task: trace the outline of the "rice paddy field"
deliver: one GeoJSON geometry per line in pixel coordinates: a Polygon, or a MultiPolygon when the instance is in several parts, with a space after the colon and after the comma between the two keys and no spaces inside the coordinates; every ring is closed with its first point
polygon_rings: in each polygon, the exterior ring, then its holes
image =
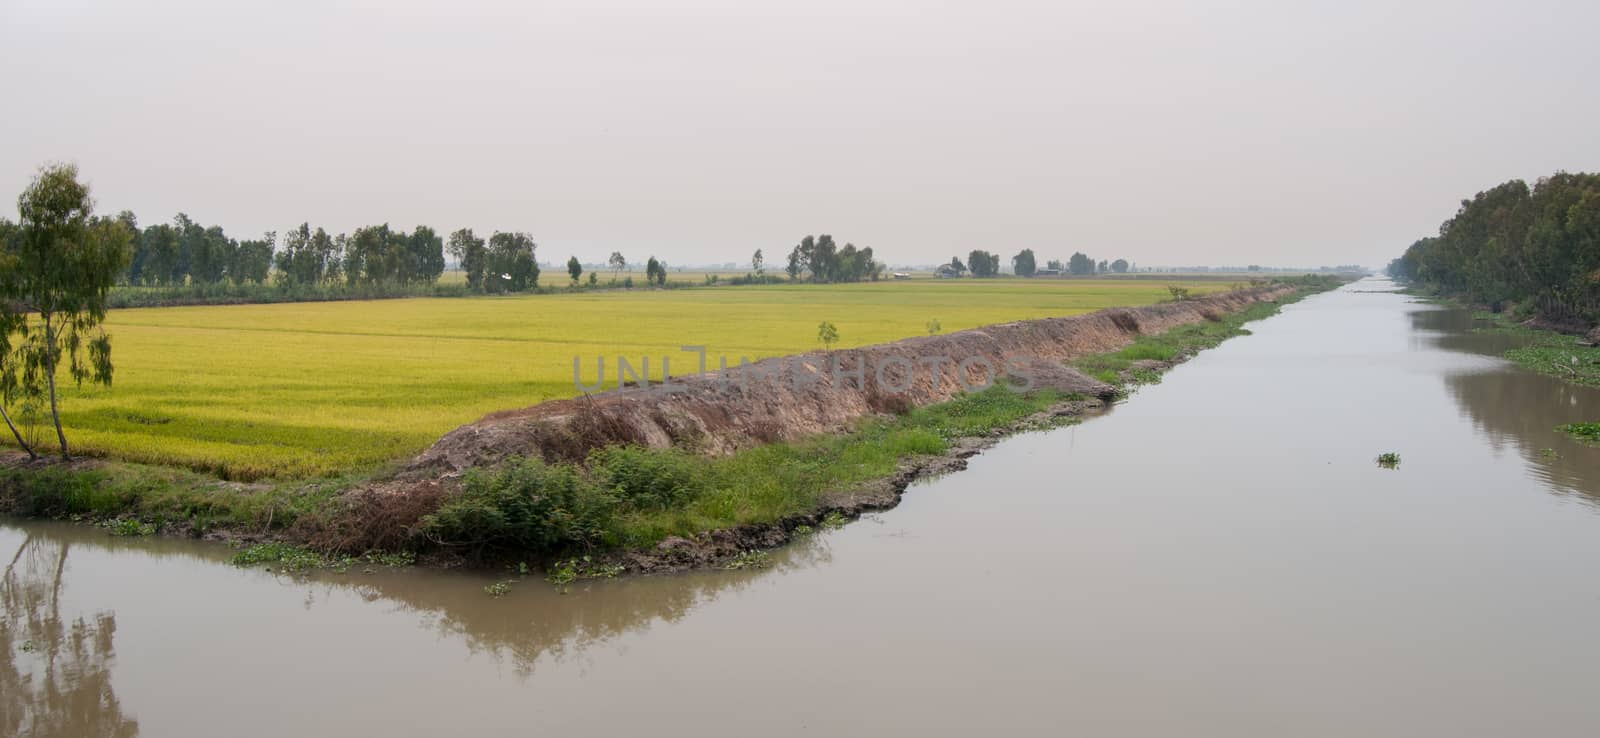
{"type": "MultiPolygon", "coordinates": [[[[582,358],[585,379],[592,382],[597,358],[606,358],[608,387],[615,383],[615,359],[621,355],[636,365],[646,356],[658,377],[662,357],[672,357],[675,375],[694,369],[697,358],[679,347],[704,344],[712,358],[727,356],[730,363],[815,349],[820,320],[836,324],[842,348],[923,335],[932,319],[946,332],[1012,320],[1077,314],[1107,307],[1147,304],[1168,298],[1167,283],[1125,280],[920,280],[842,285],[784,285],[660,291],[637,290],[547,295],[126,309],[112,312],[107,324],[114,342],[115,386],[65,390],[63,420],[76,450],[124,460],[187,467],[230,479],[299,478],[367,471],[417,453],[446,432],[490,412],[578,394],[573,381],[573,358],[582,358]]],[[[1224,281],[1185,281],[1194,295],[1229,288],[1224,281]]]]}

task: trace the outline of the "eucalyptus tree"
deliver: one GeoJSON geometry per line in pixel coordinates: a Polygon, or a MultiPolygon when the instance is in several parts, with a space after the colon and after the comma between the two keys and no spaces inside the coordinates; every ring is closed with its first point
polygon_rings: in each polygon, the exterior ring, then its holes
{"type": "Polygon", "coordinates": [[[468,287],[473,290],[483,289],[487,255],[484,239],[476,237],[474,231],[469,228],[463,228],[452,233],[449,240],[449,250],[465,273],[468,287]]]}
{"type": "MultiPolygon", "coordinates": [[[[131,235],[122,220],[94,216],[90,188],[79,180],[75,164],[45,164],[18,199],[19,222],[15,234],[4,240],[4,277],[0,279],[0,304],[7,305],[5,356],[0,362],[5,401],[25,392],[46,392],[62,458],[70,458],[70,449],[61,422],[57,375],[64,365],[73,381],[110,385],[113,373],[110,338],[103,329],[109,292],[130,261],[131,235]]],[[[20,442],[21,438],[8,415],[6,421],[20,442]]],[[[25,444],[30,455],[36,450],[25,444]]]]}

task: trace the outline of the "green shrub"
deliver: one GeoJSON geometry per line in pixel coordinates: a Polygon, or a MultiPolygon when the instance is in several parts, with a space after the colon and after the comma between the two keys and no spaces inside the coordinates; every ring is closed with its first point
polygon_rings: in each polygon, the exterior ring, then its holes
{"type": "Polygon", "coordinates": [[[614,528],[615,497],[568,465],[548,465],[537,459],[528,459],[494,472],[474,471],[465,477],[462,491],[422,521],[422,533],[439,544],[467,546],[478,552],[499,550],[535,554],[554,554],[573,549],[585,549],[605,542],[614,528]]]}
{"type": "Polygon", "coordinates": [[[678,449],[652,450],[634,446],[599,448],[588,457],[588,466],[597,482],[603,485],[623,505],[638,510],[658,510],[680,505],[698,495],[705,487],[702,471],[705,464],[678,449]]]}

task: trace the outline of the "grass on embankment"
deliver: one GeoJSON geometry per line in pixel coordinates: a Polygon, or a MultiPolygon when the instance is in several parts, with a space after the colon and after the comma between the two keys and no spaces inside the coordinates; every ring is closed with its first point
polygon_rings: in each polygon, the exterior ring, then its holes
{"type": "MultiPolygon", "coordinates": [[[[594,452],[584,464],[553,464],[526,459],[495,470],[476,470],[439,508],[414,527],[405,548],[417,550],[435,547],[499,558],[551,559],[580,552],[647,547],[669,536],[777,522],[791,516],[816,512],[830,494],[891,477],[906,460],[945,453],[957,440],[1017,429],[1021,422],[1068,399],[1048,391],[1020,394],[999,386],[897,416],[867,420],[852,433],[763,446],[718,459],[676,449],[607,448],[594,452]]],[[[170,531],[219,529],[287,539],[329,525],[362,523],[337,518],[348,511],[337,494],[360,480],[351,479],[263,485],[230,484],[189,472],[127,464],[92,464],[87,468],[0,468],[0,509],[31,516],[104,519],[119,516],[168,525],[170,531]]],[[[1265,302],[1215,321],[1181,327],[1158,336],[1144,336],[1118,352],[1085,359],[1078,364],[1120,385],[1154,378],[1128,370],[1140,358],[1172,362],[1244,332],[1241,324],[1271,315],[1280,305],[1265,302]]]]}
{"type": "Polygon", "coordinates": [[[1116,386],[1159,381],[1159,371],[1139,362],[1159,362],[1164,365],[1183,360],[1197,352],[1217,345],[1231,337],[1250,334],[1242,326],[1246,323],[1267,317],[1277,312],[1281,305],[1299,298],[1290,298],[1279,303],[1256,303],[1236,313],[1221,316],[1219,320],[1181,326],[1158,335],[1141,336],[1128,346],[1118,351],[1091,356],[1074,362],[1075,366],[1087,375],[1116,386]]]}

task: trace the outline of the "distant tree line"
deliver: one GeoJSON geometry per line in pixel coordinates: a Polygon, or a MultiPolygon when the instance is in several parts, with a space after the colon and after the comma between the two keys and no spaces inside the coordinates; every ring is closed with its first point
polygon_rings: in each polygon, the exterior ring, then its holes
{"type": "Polygon", "coordinates": [[[348,234],[333,235],[306,222],[284,234],[280,244],[277,232],[268,232],[258,239],[235,240],[219,226],[206,226],[181,213],[170,222],[140,228],[133,213],[124,211],[115,218],[132,234],[131,259],[120,280],[127,285],[171,287],[185,286],[267,284],[295,287],[348,287],[432,285],[445,272],[447,252],[456,259],[467,278],[469,290],[483,292],[515,292],[537,288],[540,271],[536,258],[537,243],[525,232],[495,232],[485,241],[468,228],[451,233],[448,243],[432,228],[421,224],[408,232],[385,224],[361,227],[348,234]]]}
{"type": "Polygon", "coordinates": [[[1392,276],[1489,305],[1493,310],[1512,309],[1557,321],[1593,323],[1600,318],[1600,174],[1560,173],[1538,180],[1531,189],[1523,180],[1512,180],[1463,201],[1457,213],[1441,225],[1438,235],[1419,239],[1387,267],[1392,276]]]}
{"type": "MultiPolygon", "coordinates": [[[[1059,273],[1064,272],[1080,276],[1109,273],[1126,273],[1130,266],[1126,260],[1118,259],[1113,262],[1101,261],[1097,263],[1082,252],[1073,254],[1066,262],[1059,260],[1049,260],[1044,268],[1059,273]]],[[[959,257],[953,257],[948,265],[940,266],[941,273],[957,276],[969,272],[975,277],[994,277],[1000,274],[1000,255],[983,250],[972,250],[964,263],[959,257]]],[[[1011,258],[1013,274],[1024,277],[1031,277],[1039,274],[1037,259],[1033,249],[1024,249],[1011,258]]]]}
{"type": "Polygon", "coordinates": [[[169,223],[156,224],[141,230],[132,211],[122,211],[116,218],[132,236],[132,256],[123,279],[130,284],[167,285],[190,283],[216,284],[227,282],[237,284],[265,282],[272,266],[274,235],[269,233],[264,239],[240,241],[228,237],[220,226],[204,226],[181,212],[169,223]]]}

